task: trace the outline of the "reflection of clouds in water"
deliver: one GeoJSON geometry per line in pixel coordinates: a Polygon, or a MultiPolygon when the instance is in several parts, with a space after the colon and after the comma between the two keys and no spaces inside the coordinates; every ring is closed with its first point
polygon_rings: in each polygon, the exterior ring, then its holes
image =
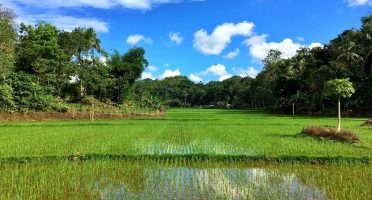
{"type": "MultiPolygon", "coordinates": [[[[309,186],[302,184],[294,174],[283,173],[278,170],[269,170],[254,168],[250,169],[244,168],[211,168],[173,167],[159,167],[160,168],[152,167],[148,167],[144,169],[144,173],[147,178],[143,191],[129,191],[131,187],[123,185],[116,187],[110,184],[105,187],[101,194],[101,199],[120,199],[125,198],[156,199],[249,199],[253,199],[259,197],[274,197],[278,199],[326,199],[325,195],[316,187],[309,186]]],[[[124,184],[137,184],[133,182],[124,184]]]]}

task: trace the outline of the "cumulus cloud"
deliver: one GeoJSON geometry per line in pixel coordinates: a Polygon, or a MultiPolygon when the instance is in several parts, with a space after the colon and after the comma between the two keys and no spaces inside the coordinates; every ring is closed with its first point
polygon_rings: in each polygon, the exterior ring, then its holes
{"type": "Polygon", "coordinates": [[[171,42],[176,44],[179,45],[183,42],[183,38],[180,33],[176,32],[178,33],[171,32],[170,34],[169,32],[169,38],[171,42]]]}
{"type": "Polygon", "coordinates": [[[206,55],[220,55],[221,53],[227,46],[231,42],[231,38],[238,35],[245,36],[251,36],[254,26],[251,22],[244,21],[236,24],[232,23],[225,23],[216,27],[210,35],[208,33],[206,30],[202,29],[194,33],[194,42],[193,46],[202,53],[206,55]]]}
{"type": "MultiPolygon", "coordinates": [[[[245,44],[249,48],[251,56],[257,59],[262,60],[267,56],[267,54],[271,49],[280,51],[284,54],[282,54],[282,58],[290,58],[296,55],[298,49],[302,47],[306,47],[307,46],[296,42],[289,38],[287,38],[280,42],[267,42],[267,34],[262,34],[264,35],[260,35],[254,36],[244,41],[243,44],[245,44]]],[[[320,47],[323,45],[319,43],[313,43],[309,46],[309,48],[320,47]]]]}
{"type": "Polygon", "coordinates": [[[249,67],[245,69],[243,68],[233,68],[234,73],[238,75],[238,76],[245,77],[250,77],[255,78],[259,72],[256,68],[252,67],[249,67]]]}
{"type": "Polygon", "coordinates": [[[170,77],[180,76],[181,74],[180,70],[165,70],[163,74],[159,76],[160,79],[164,79],[170,77]]]}
{"type": "Polygon", "coordinates": [[[155,72],[159,69],[157,67],[153,66],[149,65],[151,66],[148,66],[148,70],[151,72],[155,72]]]}
{"type": "Polygon", "coordinates": [[[324,45],[320,43],[313,43],[309,45],[310,50],[311,49],[319,47],[323,47],[324,45]]]}
{"type": "Polygon", "coordinates": [[[372,5],[372,0],[349,0],[347,1],[349,5],[349,6],[353,7],[354,6],[361,6],[368,5],[372,5]]]}
{"type": "Polygon", "coordinates": [[[203,81],[202,77],[199,76],[194,74],[190,74],[189,77],[190,80],[196,82],[202,82],[203,81]]]}
{"type": "Polygon", "coordinates": [[[128,36],[127,41],[128,44],[131,45],[136,45],[141,42],[143,41],[143,42],[147,44],[151,44],[152,43],[152,39],[151,38],[147,38],[144,36],[140,34],[134,34],[136,35],[132,35],[128,36]]]}
{"type": "Polygon", "coordinates": [[[223,81],[232,77],[232,75],[231,74],[227,74],[219,77],[219,81],[223,81]]]}
{"type": "Polygon", "coordinates": [[[154,80],[155,79],[152,74],[151,72],[143,72],[141,76],[142,81],[143,80],[146,79],[150,79],[154,80]]]}
{"type": "Polygon", "coordinates": [[[235,49],[235,50],[228,53],[223,56],[223,58],[229,59],[233,59],[237,57],[240,53],[240,49],[236,48],[238,49],[235,49]]]}
{"type": "Polygon", "coordinates": [[[213,65],[206,69],[203,73],[205,75],[211,75],[222,76],[228,74],[226,70],[226,67],[225,66],[221,64],[216,64],[218,65],[213,65]]]}
{"type": "Polygon", "coordinates": [[[248,39],[242,43],[249,47],[251,56],[260,60],[264,59],[267,55],[267,54],[271,49],[280,51],[283,53],[282,57],[284,58],[288,58],[293,57],[296,53],[296,52],[301,46],[301,44],[293,42],[294,41],[288,38],[285,39],[281,42],[268,42],[266,41],[267,35],[258,35],[260,36],[255,36],[248,39]]]}
{"type": "Polygon", "coordinates": [[[205,75],[210,75],[219,76],[219,81],[222,81],[232,77],[233,76],[226,71],[226,66],[221,64],[216,64],[218,65],[213,65],[206,69],[202,74],[205,75]]]}

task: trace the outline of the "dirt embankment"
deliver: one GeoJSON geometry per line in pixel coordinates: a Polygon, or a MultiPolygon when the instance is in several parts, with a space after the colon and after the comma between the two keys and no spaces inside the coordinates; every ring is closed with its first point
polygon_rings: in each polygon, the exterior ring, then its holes
{"type": "Polygon", "coordinates": [[[363,126],[370,126],[371,128],[372,124],[372,119],[369,119],[362,124],[360,125],[363,126]]]}
{"type": "Polygon", "coordinates": [[[30,113],[0,113],[0,122],[5,122],[28,121],[44,121],[67,120],[85,120],[108,119],[122,119],[135,118],[160,117],[164,117],[165,113],[163,112],[147,114],[148,113],[142,114],[131,113],[129,114],[118,114],[98,113],[94,113],[94,115],[90,112],[81,112],[69,113],[47,112],[34,112],[30,113]]]}

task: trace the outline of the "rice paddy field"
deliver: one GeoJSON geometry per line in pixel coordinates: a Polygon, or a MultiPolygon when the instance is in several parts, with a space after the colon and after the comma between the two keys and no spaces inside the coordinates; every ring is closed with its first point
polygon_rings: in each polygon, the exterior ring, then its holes
{"type": "Polygon", "coordinates": [[[372,199],[372,128],[359,126],[366,119],[360,118],[343,119],[343,127],[358,134],[362,142],[358,144],[349,144],[298,136],[303,127],[311,125],[334,126],[338,123],[336,118],[275,115],[256,110],[217,110],[175,109],[167,111],[167,115],[162,118],[84,121],[22,122],[0,123],[0,199],[372,199]]]}

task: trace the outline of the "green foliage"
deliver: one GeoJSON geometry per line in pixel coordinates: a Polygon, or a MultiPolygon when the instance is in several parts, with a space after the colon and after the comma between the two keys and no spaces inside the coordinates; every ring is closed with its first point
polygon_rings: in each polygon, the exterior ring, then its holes
{"type": "Polygon", "coordinates": [[[113,78],[112,81],[111,90],[113,95],[112,98],[116,103],[121,103],[124,101],[125,97],[129,95],[129,90],[131,92],[132,86],[135,82],[141,75],[148,63],[144,56],[145,52],[144,48],[133,48],[123,55],[120,55],[116,50],[108,63],[111,68],[110,74],[113,78]]]}
{"type": "Polygon", "coordinates": [[[342,97],[344,98],[351,97],[354,92],[355,94],[355,90],[352,83],[348,80],[350,79],[335,79],[327,82],[325,85],[324,91],[325,95],[329,96],[333,96],[338,98],[342,97]]]}
{"type": "Polygon", "coordinates": [[[13,96],[15,104],[18,110],[21,111],[34,110],[38,111],[42,110],[46,110],[52,98],[50,94],[50,90],[46,87],[41,86],[35,76],[28,74],[24,72],[21,72],[16,74],[12,74],[11,85],[13,89],[13,96]]]}
{"type": "Polygon", "coordinates": [[[16,107],[15,104],[13,97],[13,89],[8,84],[4,83],[2,84],[0,84],[0,110],[7,112],[11,112],[15,110],[16,107]]]}
{"type": "Polygon", "coordinates": [[[46,23],[39,23],[34,26],[29,25],[21,24],[20,31],[20,41],[17,47],[17,69],[37,76],[40,82],[44,85],[50,86],[56,82],[57,70],[58,66],[62,60],[63,53],[61,49],[58,44],[58,34],[59,32],[56,27],[46,23]]]}
{"type": "Polygon", "coordinates": [[[15,14],[10,10],[4,7],[0,4],[0,82],[4,81],[9,75],[11,72],[14,66],[13,67],[14,57],[14,44],[16,37],[16,32],[14,26],[14,18],[15,14]]]}
{"type": "Polygon", "coordinates": [[[168,84],[168,80],[147,80],[136,83],[135,96],[150,95],[160,98],[171,106],[180,107],[185,105],[183,95],[187,92],[187,106],[199,107],[204,106],[215,107],[217,103],[221,105],[231,104],[235,107],[268,108],[281,113],[293,113],[293,106],[298,114],[333,114],[329,108],[334,107],[336,103],[325,98],[325,94],[336,92],[333,96],[350,97],[340,107],[348,113],[353,115],[368,114],[372,113],[372,38],[372,15],[362,18],[362,27],[358,29],[346,30],[329,43],[317,48],[302,48],[298,50],[296,55],[286,59],[282,58],[282,53],[276,50],[269,50],[267,57],[263,60],[264,68],[255,78],[246,78],[234,77],[220,82],[214,81],[204,84],[192,84],[183,86],[176,84],[176,78],[169,79],[175,84],[168,84]],[[330,80],[347,78],[352,82],[355,88],[351,84],[337,83],[324,94],[325,83],[330,80]],[[297,91],[301,91],[298,96],[297,91]]]}

